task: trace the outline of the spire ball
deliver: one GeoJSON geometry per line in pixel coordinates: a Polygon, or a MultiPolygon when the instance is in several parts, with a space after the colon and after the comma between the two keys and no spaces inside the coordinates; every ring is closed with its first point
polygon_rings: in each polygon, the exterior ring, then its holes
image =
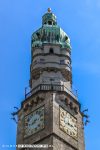
{"type": "Polygon", "coordinates": [[[51,12],[51,8],[48,8],[47,12],[48,11],[49,14],[51,12]]]}

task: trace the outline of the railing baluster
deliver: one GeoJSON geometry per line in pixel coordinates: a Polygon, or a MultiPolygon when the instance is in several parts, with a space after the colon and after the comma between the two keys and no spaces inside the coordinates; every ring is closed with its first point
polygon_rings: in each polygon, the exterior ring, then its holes
{"type": "Polygon", "coordinates": [[[55,91],[62,91],[69,92],[75,95],[76,96],[78,96],[71,91],[72,90],[67,89],[64,85],[50,84],[41,84],[39,85],[30,91],[31,92],[25,93],[25,97],[26,99],[31,96],[35,93],[41,90],[45,90],[50,91],[48,90],[52,91],[54,90],[55,91]]]}

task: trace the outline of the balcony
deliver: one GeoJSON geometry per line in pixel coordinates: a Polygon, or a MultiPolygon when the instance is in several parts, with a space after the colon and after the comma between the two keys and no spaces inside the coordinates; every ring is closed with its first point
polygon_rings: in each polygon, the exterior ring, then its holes
{"type": "Polygon", "coordinates": [[[77,92],[75,91],[70,90],[63,85],[55,84],[40,84],[28,92],[25,92],[25,99],[29,98],[31,96],[39,91],[59,91],[62,92],[60,91],[66,92],[76,99],[77,99],[77,92]]]}

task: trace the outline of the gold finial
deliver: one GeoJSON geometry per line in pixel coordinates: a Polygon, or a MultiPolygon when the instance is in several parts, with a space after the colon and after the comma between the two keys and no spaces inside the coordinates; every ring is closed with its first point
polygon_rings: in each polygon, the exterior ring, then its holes
{"type": "Polygon", "coordinates": [[[52,12],[51,11],[51,8],[48,8],[48,13],[52,12]]]}

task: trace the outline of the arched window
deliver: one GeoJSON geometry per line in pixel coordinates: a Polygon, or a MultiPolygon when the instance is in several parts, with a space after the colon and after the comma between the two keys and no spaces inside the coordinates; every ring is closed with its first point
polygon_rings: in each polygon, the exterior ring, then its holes
{"type": "Polygon", "coordinates": [[[52,21],[48,21],[48,25],[52,25],[52,21]]]}
{"type": "Polygon", "coordinates": [[[54,52],[53,48],[50,48],[49,51],[50,54],[53,54],[54,52]]]}

